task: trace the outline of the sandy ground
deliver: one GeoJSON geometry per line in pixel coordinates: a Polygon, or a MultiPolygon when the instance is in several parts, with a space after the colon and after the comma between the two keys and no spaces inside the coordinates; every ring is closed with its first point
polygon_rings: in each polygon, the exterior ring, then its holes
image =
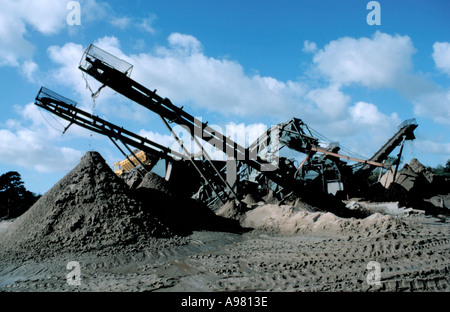
{"type": "Polygon", "coordinates": [[[5,232],[8,227],[14,220],[3,220],[5,221],[0,221],[0,233],[5,232]]]}
{"type": "MultiPolygon", "coordinates": [[[[366,231],[344,232],[322,231],[290,235],[283,235],[254,230],[243,234],[201,231],[182,237],[149,241],[148,246],[129,247],[119,250],[113,249],[91,252],[59,254],[50,258],[35,257],[32,253],[19,259],[5,253],[0,256],[0,291],[14,292],[55,291],[105,292],[114,291],[138,292],[143,291],[170,292],[233,291],[274,291],[287,292],[318,291],[323,292],[348,291],[450,291],[450,226],[449,219],[444,220],[425,216],[412,215],[401,219],[408,225],[403,229],[381,228],[366,231]],[[79,285],[68,285],[67,277],[71,270],[66,268],[69,261],[76,261],[80,264],[81,280],[79,285]],[[370,261],[378,261],[380,269],[380,285],[374,285],[371,281],[375,271],[374,267],[367,267],[370,261]]],[[[0,225],[0,235],[8,223],[3,221],[0,225]]]]}

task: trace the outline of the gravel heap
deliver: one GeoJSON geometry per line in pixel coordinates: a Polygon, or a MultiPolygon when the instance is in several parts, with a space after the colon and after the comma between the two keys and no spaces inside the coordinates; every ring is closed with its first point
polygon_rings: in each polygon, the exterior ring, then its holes
{"type": "Polygon", "coordinates": [[[341,218],[330,212],[312,212],[287,205],[261,204],[245,214],[241,221],[243,226],[256,229],[271,234],[292,235],[310,233],[327,233],[346,234],[351,233],[365,236],[368,233],[375,233],[387,230],[400,230],[405,228],[405,224],[391,216],[375,213],[363,219],[347,218],[341,218]]]}
{"type": "Polygon", "coordinates": [[[62,250],[67,251],[78,251],[97,250],[107,247],[125,246],[132,243],[141,242],[152,237],[167,237],[173,234],[166,226],[138,201],[132,197],[129,189],[121,179],[116,176],[99,153],[95,152],[87,152],[82,158],[80,163],[56,184],[45,194],[25,213],[17,219],[0,238],[0,245],[7,249],[23,252],[44,254],[62,250]]]}
{"type": "Polygon", "coordinates": [[[164,179],[155,173],[150,171],[146,173],[139,184],[136,188],[142,188],[155,189],[169,195],[176,195],[176,194],[171,188],[169,183],[164,179]]]}

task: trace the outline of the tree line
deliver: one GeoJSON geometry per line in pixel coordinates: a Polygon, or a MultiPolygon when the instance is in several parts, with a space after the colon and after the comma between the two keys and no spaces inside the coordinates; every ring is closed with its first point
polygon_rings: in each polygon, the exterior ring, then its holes
{"type": "Polygon", "coordinates": [[[447,161],[445,166],[439,165],[438,165],[434,168],[430,168],[431,171],[436,174],[440,176],[442,176],[450,178],[450,159],[447,161]]]}
{"type": "Polygon", "coordinates": [[[19,173],[15,171],[10,171],[5,173],[0,176],[0,218],[11,218],[18,217],[30,208],[41,196],[31,192],[26,189],[19,173]]]}

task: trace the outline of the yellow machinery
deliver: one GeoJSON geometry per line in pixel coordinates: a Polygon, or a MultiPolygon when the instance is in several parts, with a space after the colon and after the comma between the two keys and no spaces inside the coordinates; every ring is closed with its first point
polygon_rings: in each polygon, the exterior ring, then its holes
{"type": "Polygon", "coordinates": [[[128,172],[129,171],[133,168],[141,163],[145,165],[147,165],[151,163],[152,159],[148,157],[148,155],[143,151],[141,150],[134,154],[136,157],[133,156],[128,156],[125,160],[119,161],[113,164],[112,166],[115,173],[119,176],[121,176],[124,172],[128,172]]]}

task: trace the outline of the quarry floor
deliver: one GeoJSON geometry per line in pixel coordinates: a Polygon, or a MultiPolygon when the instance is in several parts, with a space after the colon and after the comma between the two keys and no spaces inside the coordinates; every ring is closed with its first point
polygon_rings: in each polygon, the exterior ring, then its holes
{"type": "MultiPolygon", "coordinates": [[[[31,254],[19,259],[1,252],[0,261],[0,291],[13,292],[57,291],[102,292],[131,292],[152,291],[156,292],[251,291],[309,292],[372,291],[421,291],[450,291],[450,219],[440,219],[426,216],[412,215],[402,218],[409,228],[396,231],[374,228],[368,231],[349,233],[316,232],[309,234],[279,236],[255,230],[239,234],[234,233],[199,231],[188,236],[165,239],[160,238],[149,242],[147,246],[130,246],[124,249],[109,249],[79,253],[63,253],[49,258],[35,257],[31,254]],[[76,286],[68,277],[74,275],[74,267],[67,266],[73,260],[79,264],[80,281],[76,286]],[[375,284],[379,272],[379,284],[375,284]]],[[[3,221],[0,227],[0,234],[8,224],[3,221]]]]}

